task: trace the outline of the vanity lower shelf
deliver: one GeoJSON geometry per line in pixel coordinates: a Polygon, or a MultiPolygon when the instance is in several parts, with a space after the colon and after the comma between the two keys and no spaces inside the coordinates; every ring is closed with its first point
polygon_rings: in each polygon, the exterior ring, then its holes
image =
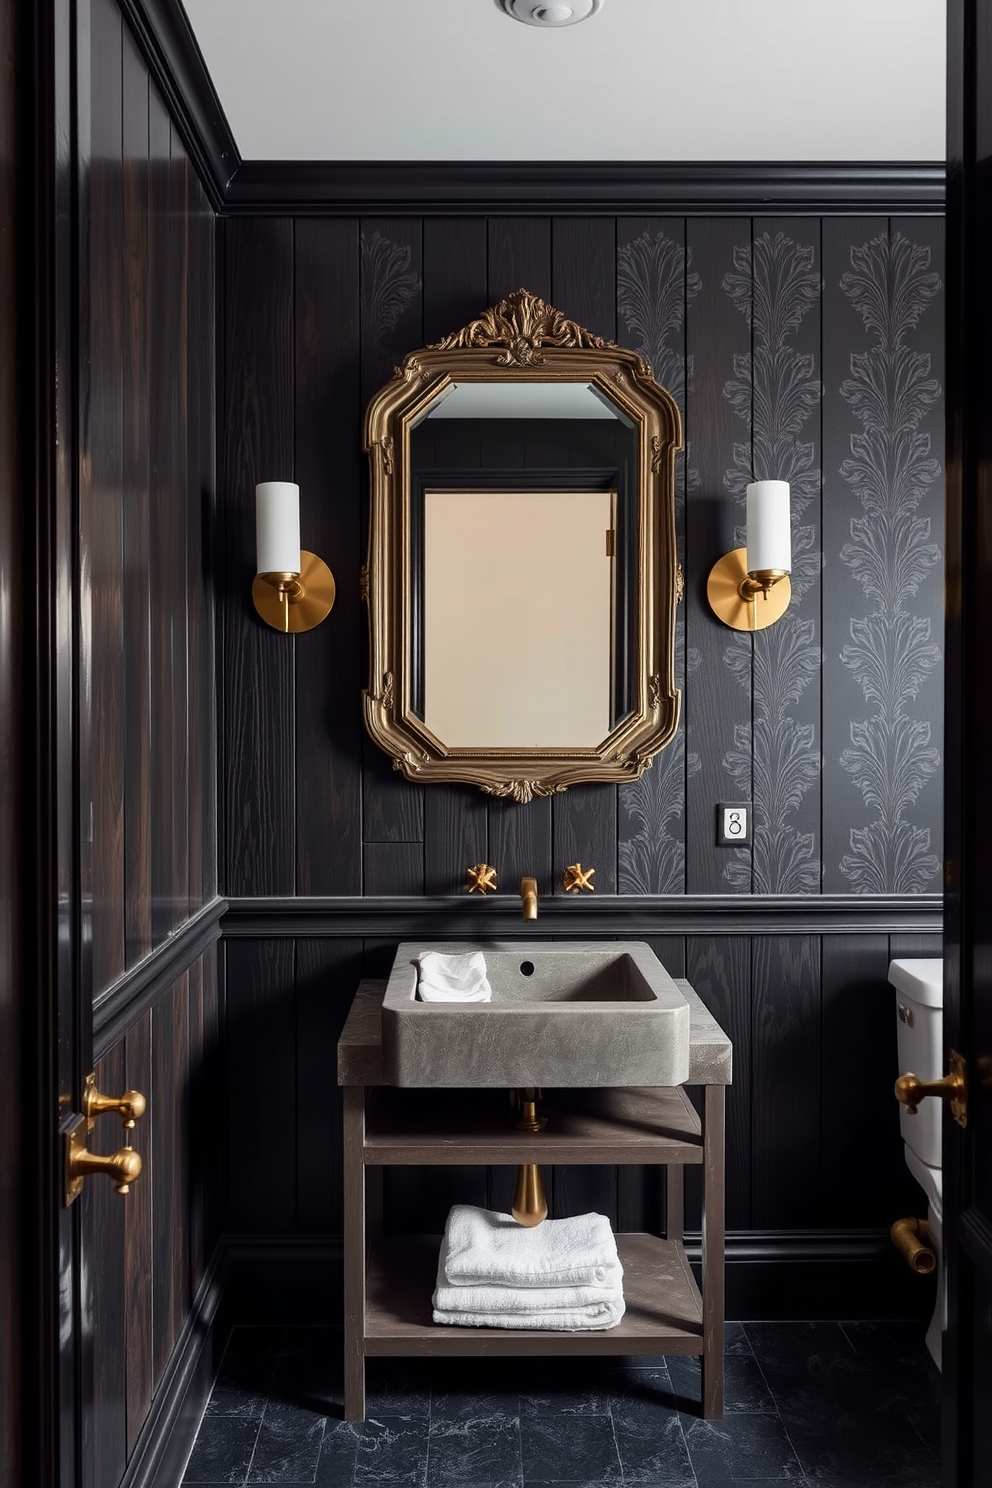
{"type": "Polygon", "coordinates": [[[620,1233],[616,1238],[624,1275],[625,1315],[617,1327],[604,1331],[561,1333],[544,1331],[454,1327],[432,1323],[431,1297],[436,1281],[440,1236],[409,1235],[373,1244],[368,1257],[365,1326],[366,1356],[480,1356],[646,1354],[668,1353],[698,1355],[703,1353],[702,1301],[681,1244],[644,1233],[620,1233]]]}

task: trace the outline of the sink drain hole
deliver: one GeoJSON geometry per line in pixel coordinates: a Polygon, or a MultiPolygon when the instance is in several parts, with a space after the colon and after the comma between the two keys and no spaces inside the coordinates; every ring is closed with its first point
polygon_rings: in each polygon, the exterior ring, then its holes
{"type": "Polygon", "coordinates": [[[533,962],[529,961],[523,961],[520,965],[519,969],[522,975],[530,977],[534,973],[535,967],[533,962]]]}

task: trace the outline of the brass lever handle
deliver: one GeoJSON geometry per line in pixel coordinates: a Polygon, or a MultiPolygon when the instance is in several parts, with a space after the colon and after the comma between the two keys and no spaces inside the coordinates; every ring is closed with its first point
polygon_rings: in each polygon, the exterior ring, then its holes
{"type": "Polygon", "coordinates": [[[142,1163],[141,1155],[127,1144],[113,1154],[93,1154],[85,1146],[88,1130],[87,1121],[80,1119],[66,1135],[65,1178],[65,1201],[68,1206],[80,1195],[85,1178],[98,1174],[103,1174],[115,1180],[115,1192],[125,1196],[130,1190],[130,1185],[141,1175],[142,1163]]]}
{"type": "Polygon", "coordinates": [[[952,1115],[961,1127],[965,1127],[967,1122],[967,1101],[966,1066],[962,1056],[952,1051],[949,1058],[950,1074],[935,1080],[923,1081],[910,1071],[896,1079],[894,1090],[896,1097],[906,1108],[908,1114],[916,1114],[920,1101],[928,1097],[938,1097],[949,1101],[952,1115]]]}
{"type": "Polygon", "coordinates": [[[82,1100],[82,1108],[87,1121],[87,1131],[92,1131],[96,1117],[107,1112],[114,1112],[120,1115],[125,1129],[130,1130],[134,1128],[136,1121],[144,1115],[147,1108],[147,1101],[143,1094],[136,1090],[127,1090],[119,1097],[112,1097],[102,1094],[96,1087],[94,1074],[90,1074],[86,1079],[82,1100]]]}

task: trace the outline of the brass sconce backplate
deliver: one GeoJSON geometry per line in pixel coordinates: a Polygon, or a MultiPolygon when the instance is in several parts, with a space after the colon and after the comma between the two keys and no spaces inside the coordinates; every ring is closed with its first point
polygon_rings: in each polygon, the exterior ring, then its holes
{"type": "Polygon", "coordinates": [[[330,612],[336,597],[335,580],[326,563],[313,553],[301,549],[301,571],[298,579],[284,586],[272,582],[270,578],[260,574],[255,576],[252,587],[252,598],[257,612],[269,626],[284,633],[300,633],[316,627],[330,612]]]}
{"type": "Polygon", "coordinates": [[[707,584],[707,597],[712,610],[723,623],[732,628],[743,631],[757,631],[772,625],[785,614],[791,599],[791,584],[788,576],[782,577],[765,593],[759,592],[752,600],[742,597],[741,587],[749,578],[746,566],[747,548],[739,547],[726,554],[712,567],[707,584]]]}

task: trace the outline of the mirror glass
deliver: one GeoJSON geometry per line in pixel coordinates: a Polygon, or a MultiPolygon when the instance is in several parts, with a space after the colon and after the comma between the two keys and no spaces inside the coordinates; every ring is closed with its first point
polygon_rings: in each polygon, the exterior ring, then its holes
{"type": "Polygon", "coordinates": [[[628,637],[630,583],[618,537],[630,529],[630,496],[636,453],[633,423],[587,382],[452,382],[412,429],[410,443],[414,569],[410,587],[422,602],[421,624],[415,635],[413,707],[432,733],[456,747],[540,748],[596,746],[629,707],[625,647],[617,652],[617,636],[628,637]]]}
{"type": "Polygon", "coordinates": [[[674,607],[680,586],[675,552],[673,461],[681,437],[677,408],[638,355],[597,339],[527,292],[521,291],[438,345],[412,352],[369,406],[365,430],[372,471],[372,515],[367,575],[372,675],[365,699],[366,724],[410,779],[470,779],[487,791],[523,800],[562,789],[571,781],[636,777],[675,731],[679,699],[673,684],[674,607]]]}

